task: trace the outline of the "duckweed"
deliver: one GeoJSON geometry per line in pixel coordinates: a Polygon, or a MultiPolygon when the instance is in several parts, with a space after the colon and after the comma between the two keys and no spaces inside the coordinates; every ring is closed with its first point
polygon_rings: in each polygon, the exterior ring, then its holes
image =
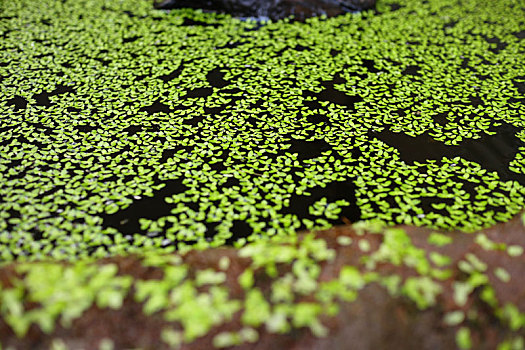
{"type": "MultiPolygon", "coordinates": [[[[433,0],[426,1],[398,0],[394,11],[391,0],[379,0],[377,10],[331,18],[313,18],[303,23],[286,21],[258,23],[220,15],[187,10],[156,11],[148,1],[64,0],[16,0],[3,3],[0,27],[0,262],[17,261],[16,271],[20,276],[10,287],[0,286],[0,315],[19,337],[24,336],[32,323],[51,333],[58,323],[67,328],[91,306],[119,309],[130,292],[148,316],[159,313],[166,321],[180,324],[182,330],[165,327],[161,339],[172,347],[195,340],[241,313],[242,329],[218,333],[212,341],[217,348],[257,341],[261,326],[271,333],[284,333],[296,328],[309,328],[316,337],[328,334],[319,318],[337,314],[337,301],[354,301],[368,284],[379,283],[393,296],[406,298],[422,309],[432,308],[445,291],[438,282],[451,276],[454,263],[449,257],[417,247],[403,229],[384,227],[405,224],[471,232],[508,220],[523,209],[525,190],[522,43],[523,22],[513,0],[492,2],[433,0]],[[191,273],[182,256],[190,250],[201,250],[231,244],[250,265],[237,277],[245,295],[233,299],[225,283],[231,261],[223,256],[217,267],[191,273]],[[360,248],[362,266],[343,266],[337,279],[320,280],[320,266],[338,258],[323,238],[311,233],[299,237],[296,233],[304,228],[316,230],[360,220],[354,227],[359,237],[340,236],[336,242],[347,249],[360,248]],[[162,279],[142,280],[119,274],[116,265],[90,262],[106,256],[137,254],[145,265],[163,269],[162,279]],[[412,268],[416,276],[382,275],[378,268],[385,264],[412,268]],[[263,292],[257,282],[261,273],[272,280],[270,292],[263,292]],[[366,237],[365,231],[380,238],[377,249],[366,237]],[[290,271],[280,276],[278,266],[290,265],[290,271]],[[25,302],[36,304],[27,310],[25,302]]],[[[525,317],[514,304],[500,305],[487,275],[492,272],[501,282],[510,282],[510,273],[502,268],[491,269],[477,256],[469,253],[456,264],[461,274],[452,284],[455,307],[462,309],[476,289],[498,318],[514,332],[523,330],[525,317]]],[[[469,314],[457,310],[445,313],[443,323],[457,328],[456,339],[459,349],[472,348],[469,314]]],[[[476,234],[475,242],[486,251],[501,250],[514,259],[523,255],[523,247],[494,242],[484,234],[476,234]]],[[[455,243],[446,233],[431,233],[426,241],[436,249],[455,243]]],[[[523,345],[522,337],[503,342],[501,348],[523,345]]],[[[58,339],[52,346],[60,349],[64,344],[58,339]]]]}
{"type": "Polygon", "coordinates": [[[163,252],[250,242],[351,221],[363,220],[420,225],[439,229],[473,231],[507,220],[523,208],[524,193],[522,74],[517,63],[522,53],[519,16],[508,16],[511,0],[477,6],[475,13],[469,12],[470,3],[401,1],[399,10],[389,11],[390,0],[379,1],[378,11],[300,22],[267,22],[254,31],[255,22],[191,10],[157,11],[142,1],[128,0],[113,5],[104,1],[45,1],[34,7],[26,0],[17,0],[3,6],[0,65],[1,119],[0,255],[2,260],[67,259],[104,256],[153,250],[163,252]],[[477,152],[498,144],[501,150],[477,152]],[[484,156],[499,151],[503,156],[484,156]]]}

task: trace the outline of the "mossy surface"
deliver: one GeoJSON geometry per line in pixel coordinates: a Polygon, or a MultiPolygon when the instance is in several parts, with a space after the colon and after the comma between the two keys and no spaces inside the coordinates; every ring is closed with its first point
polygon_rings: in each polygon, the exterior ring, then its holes
{"type": "MultiPolygon", "coordinates": [[[[391,226],[402,223],[442,230],[471,232],[508,220],[523,209],[525,190],[524,74],[525,35],[524,4],[520,1],[379,0],[377,10],[327,19],[314,17],[304,23],[285,21],[264,24],[194,11],[155,11],[146,0],[37,1],[17,0],[0,2],[0,262],[50,259],[45,263],[19,265],[16,269],[22,280],[0,289],[2,319],[21,337],[32,322],[51,333],[58,319],[64,327],[90,307],[118,308],[132,289],[147,314],[162,311],[168,321],[182,325],[182,330],[163,332],[166,343],[190,342],[241,313],[243,328],[216,336],[216,347],[256,341],[259,327],[278,333],[306,326],[319,337],[327,332],[318,317],[325,312],[335,314],[334,300],[353,301],[365,285],[378,282],[395,295],[404,295],[422,309],[431,307],[444,291],[438,282],[449,277],[450,256],[412,246],[406,235],[397,229],[381,230],[379,242],[340,236],[339,245],[357,247],[363,254],[363,266],[345,265],[336,280],[320,282],[318,265],[336,258],[320,237],[298,240],[295,233],[302,229],[321,229],[362,219],[367,225],[391,226]],[[228,260],[222,260],[220,268],[185,274],[191,267],[160,254],[218,247],[228,244],[241,249],[238,254],[250,261],[239,281],[246,294],[233,299],[226,287],[228,260]],[[163,281],[150,282],[119,274],[112,264],[98,270],[85,260],[135,253],[163,265],[163,281]],[[377,264],[405,265],[416,270],[417,277],[380,276],[374,271],[377,264]],[[272,294],[261,292],[252,273],[262,269],[272,280],[272,294]],[[292,265],[290,275],[278,275],[279,263],[292,265]],[[43,306],[27,311],[23,300],[43,306]],[[59,282],[64,275],[71,277],[67,286],[59,282]],[[69,260],[73,265],[60,265],[53,260],[69,260]]],[[[463,274],[453,286],[456,306],[444,319],[458,329],[456,342],[461,349],[472,346],[464,303],[476,288],[484,290],[483,299],[516,336],[503,346],[524,345],[518,336],[525,324],[523,313],[513,304],[496,304],[482,262],[472,254],[456,264],[463,274]]],[[[503,245],[478,234],[476,244],[490,251],[501,251],[518,260],[523,256],[522,244],[503,245]]],[[[429,235],[429,244],[445,248],[450,242],[446,233],[429,235]]],[[[513,276],[501,267],[493,273],[503,283],[513,276]]]]}

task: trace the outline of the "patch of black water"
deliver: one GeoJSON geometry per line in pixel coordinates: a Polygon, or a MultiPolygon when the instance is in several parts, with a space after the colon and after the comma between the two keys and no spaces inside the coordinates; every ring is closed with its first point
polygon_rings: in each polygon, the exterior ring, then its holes
{"type": "Polygon", "coordinates": [[[320,123],[330,124],[330,120],[326,115],[318,114],[314,114],[312,115],[308,115],[306,118],[309,123],[316,124],[322,124],[320,123]]]}
{"type": "Polygon", "coordinates": [[[95,57],[91,58],[99,62],[104,66],[106,67],[113,61],[97,57],[95,57]]]}
{"type": "Polygon", "coordinates": [[[73,87],[59,84],[53,91],[49,92],[44,91],[40,93],[33,95],[33,97],[36,101],[36,105],[44,106],[48,107],[52,105],[52,103],[48,97],[55,96],[69,92],[74,92],[75,90],[73,87]]]}
{"type": "Polygon", "coordinates": [[[66,107],[66,111],[70,113],[79,113],[83,110],[82,109],[74,107],[66,107]]]}
{"type": "Polygon", "coordinates": [[[167,114],[173,112],[175,111],[172,109],[167,105],[161,102],[158,98],[152,105],[143,107],[138,110],[140,111],[144,111],[150,114],[159,113],[165,113],[167,114]]]}
{"type": "Polygon", "coordinates": [[[28,101],[24,98],[20,96],[16,96],[11,99],[7,100],[7,105],[9,105],[14,106],[14,110],[16,111],[24,109],[27,107],[28,101]]]}
{"type": "MultiPolygon", "coordinates": [[[[525,81],[521,81],[513,80],[512,82],[514,86],[518,91],[519,94],[524,95],[525,95],[525,81]]],[[[525,77],[519,77],[521,80],[525,79],[525,77]]]]}
{"type": "Polygon", "coordinates": [[[206,230],[204,234],[204,236],[205,240],[209,242],[213,241],[214,238],[217,233],[217,227],[219,224],[219,222],[205,222],[206,230]]]}
{"type": "Polygon", "coordinates": [[[364,59],[362,61],[363,66],[371,73],[377,73],[383,71],[381,70],[376,68],[374,60],[364,59]]]}
{"type": "Polygon", "coordinates": [[[124,43],[130,43],[135,41],[139,39],[140,38],[142,37],[140,36],[136,35],[131,37],[125,38],[123,38],[122,41],[124,43]]]}
{"type": "Polygon", "coordinates": [[[507,43],[503,42],[497,37],[489,37],[483,36],[488,44],[496,44],[496,46],[495,48],[491,48],[488,50],[494,53],[497,54],[502,50],[505,49],[508,45],[507,43]]]}
{"type": "MultiPolygon", "coordinates": [[[[329,81],[325,81],[321,82],[323,89],[322,91],[317,93],[310,91],[303,91],[303,97],[313,97],[317,100],[322,101],[326,101],[346,107],[350,109],[354,109],[355,103],[362,101],[362,97],[358,96],[347,95],[347,94],[334,88],[334,84],[340,84],[344,83],[344,79],[343,79],[337,74],[333,79],[329,81]]],[[[323,107],[314,101],[304,101],[305,105],[313,109],[318,109],[323,107]]]]}
{"type": "Polygon", "coordinates": [[[88,133],[94,130],[99,129],[95,126],[87,125],[76,125],[74,128],[79,131],[81,132],[88,133]]]}
{"type": "Polygon", "coordinates": [[[404,75],[421,76],[421,73],[419,73],[420,67],[416,65],[410,65],[406,67],[402,72],[403,76],[404,75]]]}
{"type": "Polygon", "coordinates": [[[141,126],[137,125],[131,125],[123,130],[123,131],[128,133],[129,136],[132,136],[139,132],[143,130],[143,128],[141,126]]]}
{"type": "Polygon", "coordinates": [[[390,5],[389,3],[390,10],[391,12],[396,11],[404,7],[404,6],[400,5],[402,4],[396,3],[391,3],[390,5]]]}
{"type": "MultiPolygon", "coordinates": [[[[440,204],[444,203],[446,204],[445,208],[450,208],[454,203],[456,199],[450,198],[428,198],[422,197],[419,206],[423,211],[425,213],[429,213],[433,212],[436,213],[440,213],[443,215],[447,215],[447,211],[444,209],[440,210],[433,207],[432,204],[440,204]]],[[[469,193],[476,193],[475,189],[468,189],[469,193]]],[[[390,206],[394,207],[399,204],[393,204],[390,206]]]]}
{"type": "Polygon", "coordinates": [[[319,103],[320,102],[316,100],[306,101],[307,100],[303,101],[303,104],[312,110],[322,109],[324,107],[319,103]]]}
{"type": "Polygon", "coordinates": [[[149,74],[136,75],[134,80],[136,81],[140,81],[145,79],[151,76],[151,73],[149,74]]]}
{"type": "Polygon", "coordinates": [[[439,113],[433,116],[434,121],[439,124],[439,125],[444,126],[449,122],[447,118],[448,114],[447,112],[441,112],[443,113],[439,113]]]}
{"type": "Polygon", "coordinates": [[[320,218],[309,213],[309,209],[314,203],[320,200],[324,197],[327,199],[327,203],[332,203],[338,200],[345,200],[351,204],[343,208],[337,219],[332,219],[328,220],[332,225],[344,224],[351,222],[355,222],[359,220],[361,216],[361,210],[355,205],[356,201],[355,192],[356,188],[353,180],[349,179],[340,182],[338,181],[327,184],[325,187],[319,187],[308,189],[309,195],[294,195],[290,198],[289,205],[284,211],[287,213],[295,214],[299,219],[307,219],[314,220],[320,218]]]}
{"type": "Polygon", "coordinates": [[[201,122],[205,119],[205,116],[201,115],[196,115],[188,119],[184,119],[183,122],[183,124],[192,126],[196,127],[201,122]]]}
{"type": "Polygon", "coordinates": [[[212,27],[217,28],[219,25],[215,23],[209,23],[192,19],[186,17],[181,25],[182,26],[193,26],[212,27]]]}
{"type": "Polygon", "coordinates": [[[453,21],[455,20],[448,22],[443,25],[443,29],[446,30],[446,29],[455,27],[459,22],[460,21],[453,21]]]}
{"type": "Polygon", "coordinates": [[[222,106],[212,107],[205,106],[204,109],[204,113],[208,115],[215,115],[220,113],[226,109],[228,107],[225,105],[222,106]]]}
{"type": "Polygon", "coordinates": [[[294,48],[294,50],[301,52],[304,51],[310,51],[312,50],[308,47],[298,44],[296,44],[294,48]]]}
{"type": "Polygon", "coordinates": [[[246,221],[240,220],[234,220],[233,223],[232,227],[230,229],[232,236],[226,240],[225,244],[231,246],[240,239],[244,238],[248,238],[253,232],[253,230],[251,226],[246,221]]]}
{"type": "Polygon", "coordinates": [[[209,163],[211,169],[218,172],[221,172],[229,168],[224,164],[224,161],[218,161],[214,163],[209,163]]]}
{"type": "Polygon", "coordinates": [[[33,95],[33,97],[36,101],[36,104],[42,106],[51,106],[51,102],[49,99],[49,94],[45,92],[41,92],[41,93],[33,95]]]}
{"type": "Polygon", "coordinates": [[[188,190],[188,187],[183,184],[181,179],[176,180],[169,180],[164,182],[165,186],[161,189],[154,192],[154,197],[145,197],[135,201],[126,208],[119,211],[113,214],[106,214],[102,215],[103,223],[104,227],[114,227],[121,233],[125,235],[131,235],[137,233],[143,233],[140,226],[140,218],[155,220],[170,215],[173,206],[167,204],[165,199],[171,196],[188,190]]]}
{"type": "Polygon", "coordinates": [[[235,95],[243,92],[244,91],[240,89],[235,87],[234,88],[224,89],[221,90],[221,93],[231,95],[233,96],[227,96],[235,101],[236,101],[243,98],[239,98],[239,96],[235,96],[235,95]]]}
{"type": "Polygon", "coordinates": [[[189,98],[198,98],[211,96],[213,92],[213,88],[197,88],[187,92],[186,97],[189,98]]]}
{"type": "Polygon", "coordinates": [[[157,77],[159,79],[165,82],[168,82],[180,76],[181,73],[184,68],[184,64],[182,62],[177,69],[166,75],[161,75],[157,77]]]}
{"type": "Polygon", "coordinates": [[[208,82],[212,87],[221,88],[222,88],[230,84],[231,83],[224,79],[224,77],[225,73],[221,72],[221,67],[217,67],[207,73],[206,78],[208,82]]]}
{"type": "Polygon", "coordinates": [[[516,32],[512,33],[516,38],[521,39],[525,39],[525,30],[523,30],[516,32]]]}
{"type": "Polygon", "coordinates": [[[509,170],[508,165],[515,157],[520,147],[525,146],[523,142],[515,136],[521,129],[510,124],[505,123],[493,131],[497,133],[493,135],[482,134],[481,138],[477,139],[469,139],[465,140],[456,146],[449,146],[439,141],[434,140],[431,136],[424,134],[412,137],[402,133],[395,133],[389,130],[385,130],[379,133],[374,131],[371,136],[376,138],[395,148],[399,151],[402,160],[412,163],[415,161],[422,162],[433,159],[439,160],[443,157],[451,158],[458,157],[480,164],[483,169],[496,172],[503,181],[516,181],[525,186],[525,175],[515,173],[509,170]]]}
{"type": "Polygon", "coordinates": [[[194,147],[181,145],[179,144],[172,148],[164,150],[161,157],[160,162],[162,164],[166,163],[168,160],[172,158],[181,151],[188,152],[190,152],[193,148],[194,147]]]}
{"type": "Polygon", "coordinates": [[[58,84],[54,90],[49,93],[49,96],[54,96],[66,93],[72,93],[76,92],[76,89],[74,87],[66,85],[60,84],[58,84]]]}
{"type": "Polygon", "coordinates": [[[332,149],[330,145],[326,141],[317,139],[318,140],[309,141],[301,139],[291,139],[288,143],[292,146],[285,151],[285,152],[298,154],[298,160],[302,160],[314,158],[321,156],[321,153],[332,149]]]}
{"type": "Polygon", "coordinates": [[[122,12],[127,15],[128,15],[129,18],[133,18],[137,16],[131,12],[132,11],[127,10],[122,12]]]}

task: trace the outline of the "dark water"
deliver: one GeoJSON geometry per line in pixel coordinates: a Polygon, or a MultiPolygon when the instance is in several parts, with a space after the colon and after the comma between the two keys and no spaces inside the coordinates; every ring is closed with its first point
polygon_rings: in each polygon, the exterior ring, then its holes
{"type": "Polygon", "coordinates": [[[102,215],[105,226],[117,228],[122,234],[129,235],[136,233],[141,232],[139,220],[141,218],[156,220],[162,217],[170,215],[173,207],[165,202],[166,198],[171,196],[188,190],[181,180],[172,180],[163,182],[164,187],[156,192],[153,197],[146,197],[135,201],[125,209],[121,210],[114,214],[108,215],[102,215]]]}
{"type": "Polygon", "coordinates": [[[433,159],[439,160],[443,157],[451,158],[460,157],[480,164],[485,170],[497,172],[500,178],[505,181],[511,180],[516,181],[525,186],[525,175],[514,173],[508,169],[508,165],[515,157],[520,146],[524,148],[525,144],[515,136],[521,129],[510,124],[504,123],[502,125],[491,130],[497,132],[494,135],[482,134],[480,139],[468,139],[463,141],[457,146],[449,146],[439,141],[435,141],[432,137],[425,133],[416,137],[412,137],[402,133],[395,133],[389,130],[385,130],[379,133],[372,133],[371,135],[391,146],[395,147],[400,153],[401,159],[408,163],[412,163],[415,161],[422,162],[433,159]]]}

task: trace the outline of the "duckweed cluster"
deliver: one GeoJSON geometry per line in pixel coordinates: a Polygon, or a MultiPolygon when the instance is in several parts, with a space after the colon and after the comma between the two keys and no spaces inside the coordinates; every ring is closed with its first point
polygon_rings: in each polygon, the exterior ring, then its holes
{"type": "MultiPolygon", "coordinates": [[[[162,313],[166,321],[182,325],[181,329],[164,328],[161,338],[172,347],[195,340],[242,312],[242,329],[219,333],[212,341],[217,348],[257,341],[261,326],[271,333],[283,333],[306,326],[318,337],[328,333],[319,317],[337,314],[337,301],[354,301],[365,286],[379,282],[393,295],[404,295],[422,309],[432,307],[445,291],[439,282],[451,277],[450,257],[414,246],[403,229],[373,229],[400,223],[470,232],[508,220],[524,208],[525,183],[524,76],[521,63],[525,52],[523,6],[519,1],[379,0],[376,10],[337,17],[263,23],[190,10],[157,11],[145,0],[12,1],[0,3],[0,262],[50,260],[16,265],[21,278],[10,287],[0,286],[0,314],[18,336],[24,336],[30,324],[38,324],[43,331],[51,333],[58,321],[65,328],[91,306],[119,309],[127,295],[144,304],[144,314],[162,313]],[[354,229],[366,227],[382,237],[378,249],[365,238],[340,236],[338,245],[358,248],[364,255],[362,268],[343,266],[336,280],[320,282],[320,264],[333,261],[335,252],[320,237],[309,234],[299,241],[295,233],[303,229],[319,229],[362,220],[354,229]],[[189,268],[178,255],[157,255],[226,245],[239,247],[238,255],[251,262],[238,281],[244,292],[243,298],[231,298],[226,283],[229,258],[221,259],[219,270],[207,269],[188,276],[189,268]],[[163,268],[162,280],[137,280],[119,273],[113,264],[94,265],[84,260],[133,253],[146,257],[144,263],[163,268]],[[417,274],[404,280],[398,275],[381,276],[375,269],[382,264],[413,267],[417,274]],[[256,271],[263,271],[272,280],[270,297],[257,287],[256,271]],[[278,264],[288,264],[292,270],[283,276],[276,273],[278,264]],[[39,305],[26,311],[24,300],[39,305]],[[71,260],[66,266],[52,260],[71,260]]],[[[465,311],[465,303],[474,290],[482,290],[482,299],[516,336],[500,344],[502,349],[523,348],[524,314],[513,304],[499,305],[488,277],[488,266],[472,253],[457,264],[465,278],[453,282],[456,309],[444,315],[444,323],[457,329],[457,346],[463,349],[472,347],[471,326],[476,315],[465,311]]],[[[512,259],[523,256],[523,246],[492,242],[484,234],[476,234],[476,243],[488,251],[504,251],[512,259]]],[[[438,248],[454,243],[445,233],[433,233],[427,242],[438,248]]],[[[491,272],[505,284],[514,277],[498,266],[491,272]]]]}
{"type": "Polygon", "coordinates": [[[37,4],[18,0],[2,4],[0,52],[1,169],[0,204],[0,256],[3,261],[16,259],[94,257],[151,250],[168,252],[189,246],[202,248],[231,244],[242,246],[247,242],[361,220],[422,225],[440,229],[472,231],[509,219],[523,208],[524,189],[523,140],[523,25],[519,4],[513,1],[489,2],[409,1],[380,1],[377,10],[331,18],[312,18],[304,23],[285,21],[261,24],[222,15],[183,10],[164,12],[152,9],[147,1],[42,1],[37,4]]]}

